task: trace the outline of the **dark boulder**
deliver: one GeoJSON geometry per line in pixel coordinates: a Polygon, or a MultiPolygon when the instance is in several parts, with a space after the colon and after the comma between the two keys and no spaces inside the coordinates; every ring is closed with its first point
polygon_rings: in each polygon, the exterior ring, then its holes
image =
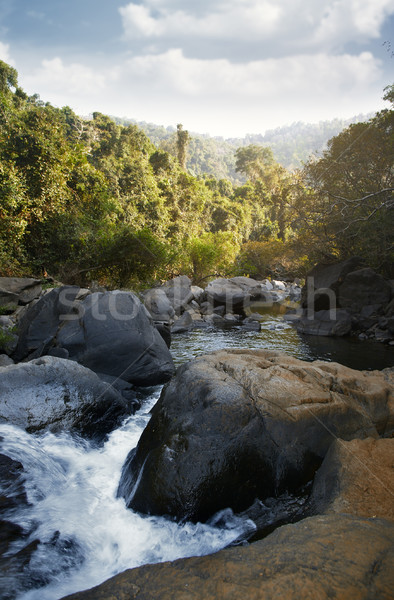
{"type": "Polygon", "coordinates": [[[176,375],[166,387],[152,412],[152,417],[136,448],[125,463],[118,492],[131,508],[149,514],[170,515],[178,519],[205,520],[219,510],[229,506],[238,512],[250,506],[257,497],[261,499],[289,490],[294,491],[311,479],[336,435],[346,439],[383,436],[394,429],[392,406],[394,398],[393,373],[354,371],[338,364],[319,361],[308,363],[274,351],[234,350],[214,352],[197,358],[179,368],[176,375]]]}
{"type": "Polygon", "coordinates": [[[20,320],[18,326],[19,341],[13,357],[17,362],[26,358],[34,352],[41,354],[45,354],[45,348],[48,349],[55,344],[54,339],[59,327],[64,324],[64,319],[69,317],[74,318],[76,315],[74,308],[74,304],[79,288],[75,286],[62,286],[64,287],[54,288],[42,296],[39,301],[26,310],[20,320]]]}
{"type": "Polygon", "coordinates": [[[374,305],[375,309],[379,306],[385,306],[390,302],[391,294],[391,286],[387,280],[370,268],[364,268],[348,273],[338,288],[338,302],[339,306],[358,313],[366,306],[374,305]]]}
{"type": "Polygon", "coordinates": [[[350,314],[348,311],[340,309],[334,309],[332,310],[322,310],[313,312],[309,316],[308,310],[304,310],[302,316],[298,318],[293,318],[292,321],[297,327],[297,332],[304,334],[326,336],[343,336],[348,334],[352,328],[352,319],[350,314]]]}
{"type": "Polygon", "coordinates": [[[0,422],[15,425],[29,432],[60,431],[74,431],[86,437],[100,441],[113,429],[120,424],[121,420],[130,412],[129,404],[113,386],[101,381],[95,373],[73,361],[48,356],[30,361],[0,368],[0,422]]]}
{"type": "Polygon", "coordinates": [[[335,308],[336,304],[332,305],[331,300],[331,296],[326,294],[328,289],[336,295],[340,286],[347,274],[364,266],[364,262],[362,258],[358,257],[352,257],[352,258],[339,262],[329,264],[325,263],[319,263],[309,271],[306,277],[307,284],[302,290],[302,306],[312,308],[317,311],[320,310],[326,310],[330,308],[335,308]]]}
{"type": "Polygon", "coordinates": [[[19,327],[19,342],[13,358],[19,360],[54,353],[54,349],[62,349],[68,352],[69,358],[97,372],[119,377],[137,385],[154,385],[167,381],[174,372],[173,362],[166,343],[155,327],[147,310],[133,293],[116,291],[103,293],[98,292],[84,296],[82,300],[78,300],[79,288],[70,286],[55,289],[45,295],[23,315],[19,327]]]}

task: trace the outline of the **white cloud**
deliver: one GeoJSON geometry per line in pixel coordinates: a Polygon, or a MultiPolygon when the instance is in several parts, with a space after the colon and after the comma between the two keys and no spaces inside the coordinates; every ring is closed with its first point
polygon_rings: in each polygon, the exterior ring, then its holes
{"type": "Polygon", "coordinates": [[[58,95],[58,94],[94,97],[95,94],[105,87],[108,79],[108,74],[101,73],[91,68],[78,63],[73,63],[66,65],[61,58],[56,57],[50,60],[43,60],[41,66],[35,71],[27,75],[24,79],[24,85],[31,88],[34,83],[35,91],[50,88],[52,94],[58,95]]]}
{"type": "Polygon", "coordinates": [[[13,60],[10,55],[10,48],[9,44],[4,43],[0,41],[0,60],[9,64],[13,66],[15,66],[15,64],[13,60]]]}
{"type": "Polygon", "coordinates": [[[38,91],[43,99],[59,106],[68,104],[81,114],[88,114],[96,110],[112,115],[125,116],[166,125],[182,122],[188,130],[225,136],[244,135],[249,132],[262,132],[266,129],[299,120],[310,122],[324,119],[347,116],[379,109],[376,105],[380,98],[381,88],[376,96],[370,91],[381,75],[379,62],[367,51],[357,56],[348,55],[332,56],[324,53],[238,63],[233,63],[226,59],[207,60],[187,58],[180,49],[173,49],[158,55],[137,56],[109,68],[93,69],[77,63],[67,64],[59,58],[43,61],[42,65],[22,80],[23,86],[30,93],[38,91]]]}
{"type": "Polygon", "coordinates": [[[335,0],[337,1],[328,3],[325,13],[314,35],[314,42],[321,43],[334,40],[342,43],[350,40],[359,41],[377,38],[380,34],[380,30],[386,17],[394,13],[394,0],[335,0]]]}
{"type": "Polygon", "coordinates": [[[186,38],[191,35],[199,38],[212,37],[216,39],[231,39],[235,36],[239,38],[263,35],[275,31],[278,27],[281,11],[280,7],[267,0],[233,0],[226,3],[216,2],[217,6],[204,14],[197,14],[180,9],[171,10],[168,6],[163,6],[164,3],[148,2],[144,5],[131,3],[119,9],[121,15],[126,36],[131,38],[136,35],[144,37],[165,37],[180,36],[186,38]],[[158,13],[154,8],[160,7],[158,13]]]}
{"type": "MultiPolygon", "coordinates": [[[[244,44],[254,43],[261,46],[270,41],[271,45],[269,50],[272,56],[283,54],[283,50],[303,49],[310,51],[323,43],[328,48],[337,48],[348,42],[366,41],[377,37],[385,18],[394,13],[394,0],[328,0],[316,2],[316,0],[243,0],[215,0],[210,3],[188,3],[186,8],[183,0],[146,0],[143,4],[129,3],[119,9],[122,19],[126,38],[132,41],[136,39],[155,40],[171,40],[186,49],[197,40],[215,39],[219,43],[225,39],[239,49],[244,44]]],[[[222,56],[229,49],[222,47],[222,56]]]]}

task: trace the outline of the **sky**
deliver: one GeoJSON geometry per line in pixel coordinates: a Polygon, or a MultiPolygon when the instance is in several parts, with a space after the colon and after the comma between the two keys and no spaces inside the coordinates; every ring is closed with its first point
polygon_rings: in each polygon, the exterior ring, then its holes
{"type": "Polygon", "coordinates": [[[394,83],[394,0],[138,0],[0,0],[0,59],[17,68],[20,86],[29,94],[38,93],[43,100],[59,107],[67,105],[84,117],[95,111],[176,128],[178,122],[191,132],[225,137],[241,137],[301,121],[310,123],[374,112],[388,105],[382,100],[384,86],[394,83]]]}

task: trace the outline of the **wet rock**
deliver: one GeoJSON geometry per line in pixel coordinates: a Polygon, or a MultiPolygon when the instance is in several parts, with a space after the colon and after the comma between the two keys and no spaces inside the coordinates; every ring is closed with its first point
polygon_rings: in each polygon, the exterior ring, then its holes
{"type": "Polygon", "coordinates": [[[347,515],[330,515],[309,518],[296,524],[282,527],[263,540],[245,546],[225,549],[213,555],[189,558],[127,570],[92,589],[67,596],[67,600],[108,600],[112,598],[133,598],[137,600],[216,600],[220,598],[228,600],[259,600],[266,599],[297,600],[301,599],[340,600],[344,598],[362,600],[391,600],[394,586],[394,524],[380,519],[364,519],[347,515]]]}
{"type": "Polygon", "coordinates": [[[296,324],[297,330],[300,333],[312,335],[329,336],[343,336],[349,334],[352,328],[352,319],[350,314],[348,311],[340,309],[336,309],[332,310],[323,310],[312,312],[309,316],[308,311],[304,311],[301,317],[292,321],[296,324]]]}
{"type": "Polygon", "coordinates": [[[378,439],[368,438],[363,440],[357,439],[349,441],[335,440],[326,455],[324,460],[315,477],[310,502],[311,511],[315,514],[328,513],[349,513],[364,517],[379,517],[394,521],[394,439],[378,439]]]}
{"type": "Polygon", "coordinates": [[[75,362],[47,356],[28,362],[0,368],[0,422],[15,425],[29,432],[37,432],[50,431],[55,432],[73,430],[86,437],[102,440],[106,434],[118,425],[129,412],[128,404],[113,387],[101,381],[96,374],[75,362]]]}
{"type": "Polygon", "coordinates": [[[280,493],[297,489],[311,479],[334,439],[338,436],[346,440],[371,436],[389,435],[394,429],[394,375],[390,372],[359,372],[334,363],[319,361],[308,363],[275,351],[233,350],[215,352],[197,358],[179,368],[176,375],[164,390],[160,399],[152,411],[152,417],[140,440],[135,453],[125,463],[118,492],[131,508],[149,514],[170,515],[178,519],[205,520],[217,511],[227,507],[240,511],[251,505],[256,497],[262,499],[280,493]]]}

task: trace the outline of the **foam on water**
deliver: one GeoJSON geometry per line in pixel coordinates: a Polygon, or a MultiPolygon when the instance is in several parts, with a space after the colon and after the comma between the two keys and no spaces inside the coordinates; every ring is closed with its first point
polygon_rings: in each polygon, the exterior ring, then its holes
{"type": "Polygon", "coordinates": [[[112,433],[103,448],[95,448],[85,441],[66,434],[56,435],[33,436],[13,426],[0,425],[0,435],[3,439],[0,445],[0,451],[23,464],[26,478],[25,486],[31,506],[20,508],[11,520],[27,530],[32,529],[30,540],[39,539],[40,543],[29,564],[32,582],[40,579],[48,581],[48,586],[20,593],[19,598],[25,600],[54,600],[72,592],[91,587],[127,568],[189,556],[206,554],[220,549],[254,526],[251,522],[227,515],[225,527],[218,528],[207,524],[179,524],[161,517],[142,516],[126,508],[124,500],[116,497],[122,466],[130,449],[135,446],[149,418],[149,410],[157,399],[158,389],[138,415],[128,418],[120,428],[112,433]]]}

